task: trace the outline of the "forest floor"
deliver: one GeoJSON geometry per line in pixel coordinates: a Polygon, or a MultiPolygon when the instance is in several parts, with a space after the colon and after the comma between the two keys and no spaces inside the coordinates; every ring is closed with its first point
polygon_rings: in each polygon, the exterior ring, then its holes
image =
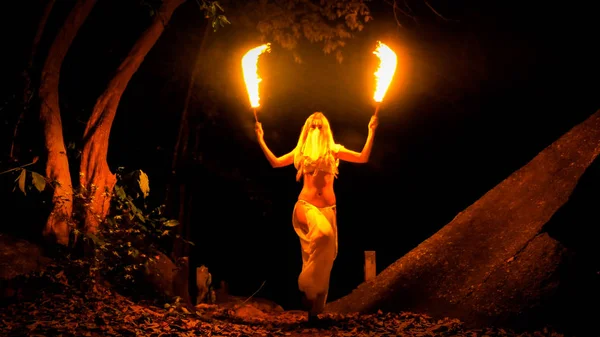
{"type": "Polygon", "coordinates": [[[301,311],[265,312],[251,302],[237,304],[233,306],[203,304],[196,306],[192,312],[180,306],[158,306],[144,302],[136,302],[106,287],[98,285],[90,290],[83,291],[69,283],[61,273],[29,282],[37,287],[35,295],[13,295],[10,302],[4,301],[0,307],[0,336],[196,336],[403,336],[407,337],[418,336],[509,336],[534,337],[549,336],[556,337],[564,335],[545,329],[539,331],[518,333],[501,329],[468,329],[457,319],[436,320],[424,315],[408,313],[380,313],[369,315],[322,315],[323,323],[319,326],[308,325],[306,313],[301,311]]]}

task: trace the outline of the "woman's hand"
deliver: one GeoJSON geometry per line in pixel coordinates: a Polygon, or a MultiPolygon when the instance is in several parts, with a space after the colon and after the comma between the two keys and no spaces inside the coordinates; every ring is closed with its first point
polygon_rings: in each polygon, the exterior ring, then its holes
{"type": "Polygon", "coordinates": [[[255,127],[255,131],[258,139],[261,140],[262,140],[264,136],[264,132],[262,128],[262,124],[260,122],[256,122],[255,127]]]}
{"type": "Polygon", "coordinates": [[[378,125],[378,117],[373,115],[368,125],[369,132],[374,132],[376,129],[378,125]]]}

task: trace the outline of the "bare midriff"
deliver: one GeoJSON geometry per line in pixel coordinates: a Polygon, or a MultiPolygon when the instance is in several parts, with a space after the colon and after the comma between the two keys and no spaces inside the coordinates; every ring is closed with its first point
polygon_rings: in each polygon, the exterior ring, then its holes
{"type": "Polygon", "coordinates": [[[320,208],[336,205],[336,199],[333,187],[334,179],[335,179],[333,174],[323,171],[317,171],[317,173],[305,173],[303,176],[303,187],[298,198],[299,200],[303,200],[319,208],[320,208]]]}

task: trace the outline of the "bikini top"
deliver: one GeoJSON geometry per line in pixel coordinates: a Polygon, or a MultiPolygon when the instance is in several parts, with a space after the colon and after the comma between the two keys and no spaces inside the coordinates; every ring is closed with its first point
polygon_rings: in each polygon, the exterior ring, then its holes
{"type": "Polygon", "coordinates": [[[332,156],[328,161],[326,158],[320,158],[313,162],[310,158],[306,157],[303,160],[302,168],[305,173],[312,173],[316,174],[316,172],[321,171],[332,174],[337,174],[337,168],[339,164],[339,159],[332,156]]]}
{"type": "Polygon", "coordinates": [[[314,161],[309,158],[305,156],[299,160],[299,165],[295,165],[298,170],[298,177],[306,173],[316,175],[320,171],[328,173],[337,176],[338,173],[339,159],[337,155],[343,146],[339,144],[335,144],[332,148],[329,156],[321,157],[314,161]]]}

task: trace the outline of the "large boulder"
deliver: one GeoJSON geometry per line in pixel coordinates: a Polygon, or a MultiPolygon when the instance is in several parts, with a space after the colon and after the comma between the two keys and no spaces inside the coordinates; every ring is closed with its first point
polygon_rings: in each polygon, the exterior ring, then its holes
{"type": "MultiPolygon", "coordinates": [[[[579,283],[570,278],[577,249],[568,249],[560,238],[552,237],[545,227],[570,198],[582,176],[600,153],[600,110],[538,154],[533,160],[511,175],[454,218],[450,223],[384,270],[373,280],[362,284],[350,294],[327,305],[326,310],[332,312],[372,312],[380,309],[386,311],[410,311],[440,317],[458,318],[473,327],[496,325],[516,328],[541,324],[547,325],[549,320],[559,317],[575,317],[566,314],[582,307],[577,303],[592,302],[598,298],[598,287],[589,287],[590,291],[574,303],[564,296],[558,301],[557,295],[569,293],[584,295],[580,292],[565,291],[564,287],[575,287],[579,283]],[[565,315],[550,315],[549,310],[561,310],[565,315]]],[[[576,231],[571,222],[563,221],[553,225],[562,228],[562,232],[576,231]]],[[[593,278],[595,271],[591,270],[582,277],[593,278]]],[[[598,313],[597,304],[593,304],[592,310],[598,313]]],[[[576,235],[590,235],[587,230],[576,235]]]]}

